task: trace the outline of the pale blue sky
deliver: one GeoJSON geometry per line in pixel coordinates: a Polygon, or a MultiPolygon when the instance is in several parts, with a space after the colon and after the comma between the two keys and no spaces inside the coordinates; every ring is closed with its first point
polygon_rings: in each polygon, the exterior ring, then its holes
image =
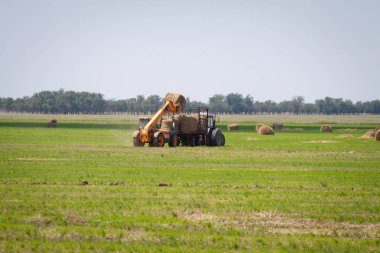
{"type": "Polygon", "coordinates": [[[57,90],[61,88],[67,90],[101,92],[107,98],[130,98],[139,94],[146,95],[156,94],[162,96],[169,91],[180,92],[194,100],[205,101],[214,94],[235,92],[252,95],[255,100],[289,100],[295,95],[300,95],[310,102],[326,96],[341,97],[355,101],[380,99],[380,0],[290,0],[266,1],[262,0],[240,1],[174,1],[59,0],[0,0],[0,97],[22,97],[43,90],[57,90]]]}

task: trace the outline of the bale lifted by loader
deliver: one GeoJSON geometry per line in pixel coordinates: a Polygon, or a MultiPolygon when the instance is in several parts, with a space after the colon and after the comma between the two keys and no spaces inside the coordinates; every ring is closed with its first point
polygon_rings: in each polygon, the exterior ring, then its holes
{"type": "Polygon", "coordinates": [[[200,145],[215,146],[224,146],[225,142],[225,138],[220,129],[216,127],[214,117],[208,113],[208,109],[202,107],[187,110],[186,114],[182,113],[186,103],[185,97],[179,94],[169,93],[165,96],[164,104],[152,118],[140,118],[139,125],[139,130],[134,132],[133,137],[133,146],[144,146],[146,142],[151,147],[163,147],[167,142],[171,148],[181,144],[184,146],[196,146],[200,145]],[[171,115],[165,119],[161,119],[165,113],[171,115]]]}
{"type": "Polygon", "coordinates": [[[159,147],[163,147],[165,143],[169,143],[169,146],[173,147],[178,144],[178,138],[175,131],[168,131],[164,129],[159,128],[157,124],[165,113],[182,113],[184,107],[186,103],[186,99],[180,94],[168,93],[165,97],[164,104],[156,113],[151,119],[147,118],[140,118],[140,125],[139,130],[134,132],[133,137],[133,146],[144,146],[146,142],[151,146],[159,147]]]}

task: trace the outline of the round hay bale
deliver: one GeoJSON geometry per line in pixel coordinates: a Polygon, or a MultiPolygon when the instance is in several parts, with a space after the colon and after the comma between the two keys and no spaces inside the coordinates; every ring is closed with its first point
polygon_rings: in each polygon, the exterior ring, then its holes
{"type": "Polygon", "coordinates": [[[185,134],[189,134],[196,133],[198,130],[198,121],[197,117],[184,115],[180,118],[180,132],[185,134]]]}
{"type": "Polygon", "coordinates": [[[272,126],[273,129],[276,130],[280,130],[284,128],[284,125],[279,123],[273,123],[272,126]]]}
{"type": "Polygon", "coordinates": [[[327,125],[322,125],[320,129],[320,132],[332,132],[332,127],[327,125]]]}
{"type": "Polygon", "coordinates": [[[264,124],[257,124],[255,129],[257,133],[259,133],[260,129],[263,125],[264,124]]]}
{"type": "Polygon", "coordinates": [[[58,122],[57,121],[56,119],[53,119],[49,121],[47,125],[47,127],[51,128],[55,128],[56,127],[58,122]]]}
{"type": "Polygon", "coordinates": [[[175,93],[167,93],[164,99],[164,102],[171,101],[176,105],[178,106],[179,104],[182,108],[183,109],[185,107],[186,103],[186,99],[183,95],[175,93]]]}
{"type": "Polygon", "coordinates": [[[235,131],[239,130],[239,128],[238,124],[229,124],[228,127],[228,131],[235,131]]]}
{"type": "Polygon", "coordinates": [[[274,131],[271,127],[264,125],[265,126],[261,126],[259,130],[259,134],[262,135],[274,135],[274,131]]]}
{"type": "Polygon", "coordinates": [[[374,130],[370,130],[368,131],[359,138],[374,138],[376,133],[374,130]]]}
{"type": "Polygon", "coordinates": [[[380,130],[377,130],[377,131],[375,135],[375,139],[376,141],[380,141],[380,130]]]}
{"type": "Polygon", "coordinates": [[[161,129],[166,131],[170,131],[173,130],[173,121],[172,119],[168,119],[164,120],[164,118],[161,122],[161,129]]]}

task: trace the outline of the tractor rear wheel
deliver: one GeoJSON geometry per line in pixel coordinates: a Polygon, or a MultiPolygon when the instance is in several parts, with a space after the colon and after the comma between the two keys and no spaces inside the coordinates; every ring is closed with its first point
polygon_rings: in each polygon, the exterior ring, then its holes
{"type": "Polygon", "coordinates": [[[211,145],[214,146],[220,146],[222,140],[221,131],[219,128],[216,128],[212,130],[211,137],[211,145]]]}
{"type": "Polygon", "coordinates": [[[221,133],[221,141],[220,146],[224,146],[225,144],[225,137],[223,133],[221,133]]]}

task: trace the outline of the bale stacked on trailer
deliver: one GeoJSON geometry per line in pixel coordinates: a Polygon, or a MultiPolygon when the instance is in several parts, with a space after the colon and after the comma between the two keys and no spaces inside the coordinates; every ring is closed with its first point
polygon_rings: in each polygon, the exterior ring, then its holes
{"type": "Polygon", "coordinates": [[[182,133],[189,134],[196,133],[198,130],[198,120],[197,118],[192,116],[182,115],[182,117],[180,117],[180,132],[182,133]]]}
{"type": "Polygon", "coordinates": [[[163,119],[161,122],[161,129],[166,131],[170,131],[173,130],[173,120],[171,119],[163,119]]]}
{"type": "Polygon", "coordinates": [[[176,131],[177,133],[190,134],[194,134],[199,132],[199,130],[202,132],[207,132],[208,125],[207,124],[207,116],[205,115],[200,115],[199,118],[197,114],[185,115],[187,114],[179,114],[174,116],[175,128],[177,129],[176,131]],[[176,124],[178,126],[178,130],[176,126],[176,124]]]}

